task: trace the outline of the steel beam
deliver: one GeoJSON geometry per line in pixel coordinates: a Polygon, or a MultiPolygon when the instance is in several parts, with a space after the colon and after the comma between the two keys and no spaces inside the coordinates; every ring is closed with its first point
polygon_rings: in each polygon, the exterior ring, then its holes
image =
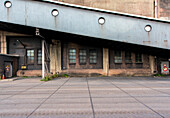
{"type": "Polygon", "coordinates": [[[138,16],[133,15],[125,14],[109,11],[84,7],[56,2],[47,2],[42,1],[30,0],[9,0],[13,3],[11,8],[7,8],[3,5],[6,0],[0,0],[0,22],[3,22],[16,24],[34,27],[50,30],[75,34],[103,39],[116,41],[129,43],[160,48],[166,49],[170,49],[170,22],[168,21],[157,20],[155,19],[138,16]],[[143,28],[147,25],[151,25],[152,29],[150,32],[146,32],[143,28]],[[57,9],[59,13],[55,18],[51,13],[53,9],[57,9]],[[98,21],[100,17],[105,18],[105,23],[101,25],[98,21]]]}

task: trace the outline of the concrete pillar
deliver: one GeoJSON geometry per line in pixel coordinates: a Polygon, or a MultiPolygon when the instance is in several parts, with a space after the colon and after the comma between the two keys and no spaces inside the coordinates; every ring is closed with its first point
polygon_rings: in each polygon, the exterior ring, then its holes
{"type": "Polygon", "coordinates": [[[54,73],[53,74],[61,71],[61,42],[58,40],[52,40],[52,44],[50,46],[50,61],[51,59],[50,64],[50,72],[54,73]]]}
{"type": "Polygon", "coordinates": [[[153,75],[154,71],[156,71],[155,58],[154,56],[150,55],[149,58],[150,66],[151,72],[153,75]]]}
{"type": "Polygon", "coordinates": [[[7,54],[7,48],[6,37],[5,32],[1,31],[0,34],[0,43],[1,41],[0,45],[1,43],[0,49],[1,47],[1,52],[0,53],[5,54],[7,54]]]}
{"type": "Polygon", "coordinates": [[[104,74],[108,76],[109,74],[109,49],[107,48],[103,48],[103,68],[104,74]]]}

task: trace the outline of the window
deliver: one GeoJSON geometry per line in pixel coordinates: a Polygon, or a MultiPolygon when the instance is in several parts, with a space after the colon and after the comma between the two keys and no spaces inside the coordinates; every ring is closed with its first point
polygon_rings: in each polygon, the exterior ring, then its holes
{"type": "Polygon", "coordinates": [[[75,64],[76,62],[76,49],[69,49],[69,63],[71,64],[75,64]]]}
{"type": "Polygon", "coordinates": [[[34,64],[34,50],[30,49],[32,50],[27,50],[27,64],[34,64]]]}
{"type": "Polygon", "coordinates": [[[42,64],[42,50],[39,49],[38,52],[38,59],[37,57],[38,61],[38,64],[42,64]]]}
{"type": "Polygon", "coordinates": [[[125,62],[128,63],[132,63],[132,59],[131,52],[125,52],[125,62]]]}
{"type": "Polygon", "coordinates": [[[85,64],[86,62],[86,54],[87,56],[86,51],[85,49],[80,49],[79,52],[79,63],[81,64],[85,64]]]}
{"type": "Polygon", "coordinates": [[[142,63],[142,54],[138,53],[136,54],[135,55],[135,59],[136,63],[142,63]]]}
{"type": "Polygon", "coordinates": [[[90,51],[89,49],[89,55],[90,63],[92,64],[97,63],[97,53],[95,49],[91,49],[90,51]]]}
{"type": "Polygon", "coordinates": [[[122,63],[122,56],[121,51],[115,51],[114,60],[115,63],[122,63]]]}

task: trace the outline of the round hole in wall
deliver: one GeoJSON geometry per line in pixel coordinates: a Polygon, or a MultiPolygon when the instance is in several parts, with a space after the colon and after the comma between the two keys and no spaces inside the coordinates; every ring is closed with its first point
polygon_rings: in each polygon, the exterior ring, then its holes
{"type": "Polygon", "coordinates": [[[4,5],[6,8],[10,8],[12,5],[13,4],[9,1],[5,1],[4,5]]]}
{"type": "Polygon", "coordinates": [[[151,25],[146,25],[144,29],[145,29],[146,32],[150,32],[152,29],[151,25]]]}
{"type": "Polygon", "coordinates": [[[53,9],[51,13],[55,18],[59,13],[57,9],[53,9]]]}
{"type": "Polygon", "coordinates": [[[100,17],[98,20],[98,23],[102,25],[105,23],[105,18],[104,17],[100,17]]]}

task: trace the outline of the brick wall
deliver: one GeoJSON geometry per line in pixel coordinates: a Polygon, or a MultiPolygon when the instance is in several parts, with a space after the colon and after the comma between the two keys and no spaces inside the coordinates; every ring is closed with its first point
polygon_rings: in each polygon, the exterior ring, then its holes
{"type": "Polygon", "coordinates": [[[18,70],[17,72],[17,76],[30,76],[28,77],[33,76],[41,76],[42,74],[42,70],[18,70]]]}
{"type": "Polygon", "coordinates": [[[159,13],[158,15],[160,19],[170,20],[170,0],[159,0],[159,5],[158,9],[159,13]]]}
{"type": "Polygon", "coordinates": [[[73,4],[82,5],[90,7],[105,9],[110,10],[121,12],[123,12],[127,13],[140,15],[152,17],[154,16],[154,0],[57,0],[55,1],[60,1],[73,4]]]}
{"type": "MultiPolygon", "coordinates": [[[[152,74],[150,69],[110,69],[109,72],[109,74],[107,75],[112,76],[148,76],[152,75],[152,74]]],[[[70,75],[71,76],[99,76],[106,75],[106,73],[102,70],[104,69],[70,69],[68,70],[62,70],[61,73],[66,73],[70,75]]]]}
{"type": "Polygon", "coordinates": [[[8,47],[8,54],[15,54],[20,56],[19,61],[19,68],[21,68],[21,65],[24,65],[24,57],[26,52],[24,52],[28,49],[30,49],[34,50],[34,64],[29,64],[28,65],[26,60],[25,58],[25,64],[27,64],[27,67],[27,69],[32,70],[41,70],[41,64],[38,64],[38,58],[37,60],[38,55],[37,57],[38,53],[38,49],[41,49],[41,40],[37,38],[33,37],[28,37],[28,36],[26,37],[7,37],[8,47]],[[25,46],[26,44],[25,50],[22,44],[21,46],[21,43],[20,43],[16,40],[20,40],[25,46]]]}
{"type": "Polygon", "coordinates": [[[103,62],[102,59],[102,48],[92,46],[84,45],[80,45],[75,43],[71,43],[67,42],[68,43],[64,43],[62,47],[62,52],[63,50],[62,54],[63,58],[62,59],[62,68],[65,69],[102,69],[103,62]],[[89,59],[89,50],[91,49],[95,49],[97,52],[97,63],[93,64],[90,64],[89,59]],[[76,49],[76,64],[69,64],[69,58],[68,53],[69,49],[76,49]],[[86,63],[84,64],[80,64],[79,61],[79,49],[85,49],[87,53],[86,59],[86,63]]]}

